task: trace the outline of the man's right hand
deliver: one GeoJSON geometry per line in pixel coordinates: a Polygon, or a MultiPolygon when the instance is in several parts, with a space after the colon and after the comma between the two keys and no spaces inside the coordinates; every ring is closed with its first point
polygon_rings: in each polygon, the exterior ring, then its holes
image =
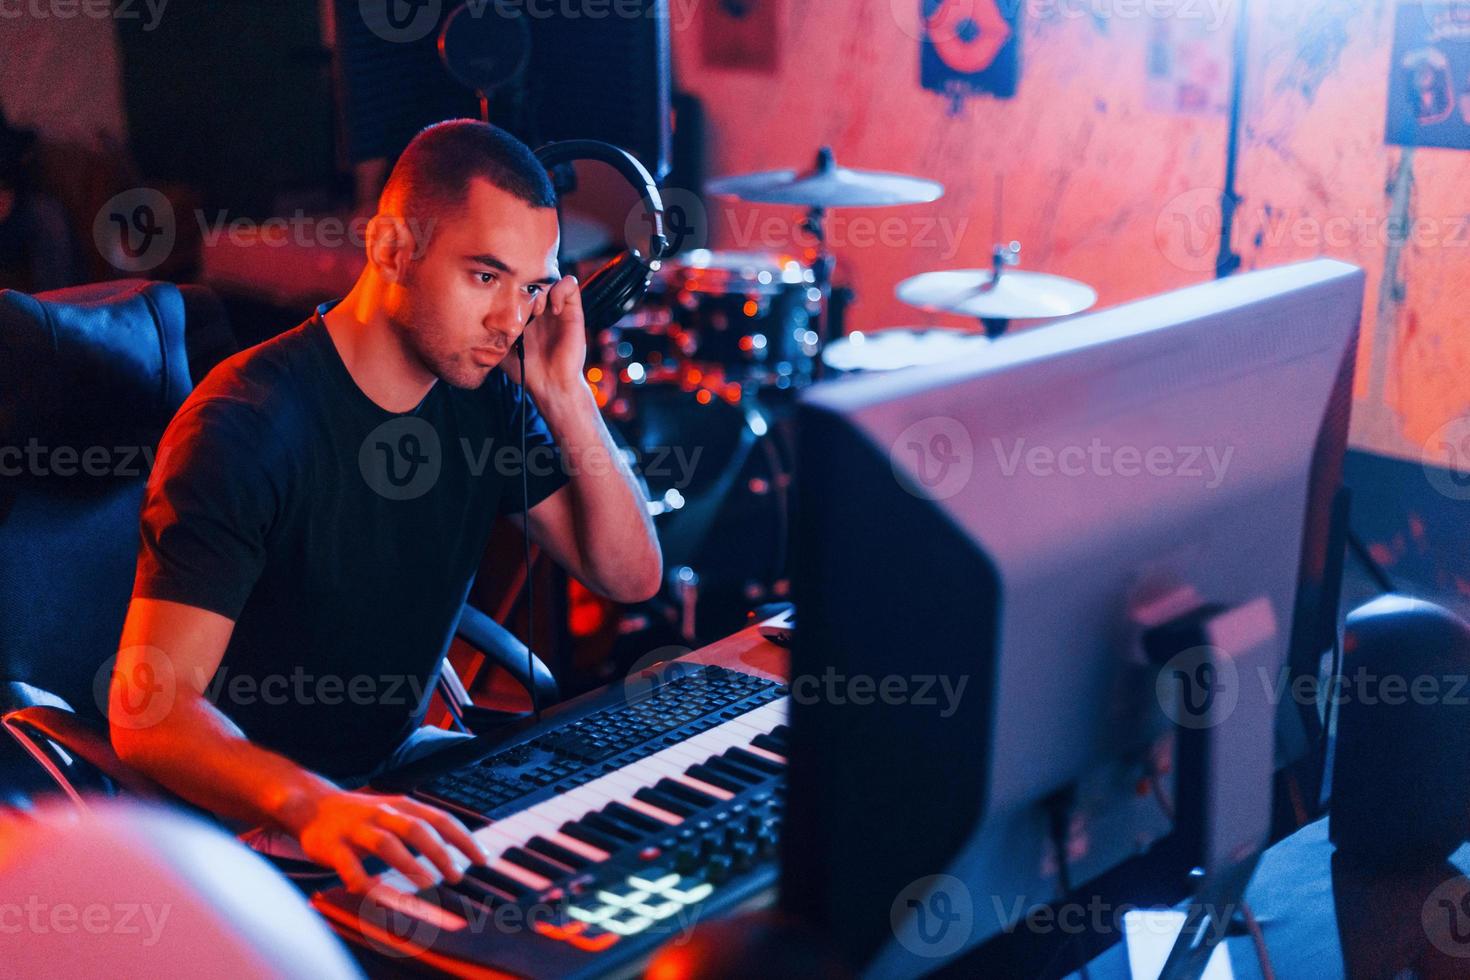
{"type": "Polygon", "coordinates": [[[217,670],[234,627],[233,621],[216,613],[167,600],[135,598],[130,605],[109,690],[112,745],[122,760],[198,806],[243,825],[278,827],[295,837],[308,857],[337,871],[347,887],[363,893],[374,883],[362,866],[364,856],[377,856],[421,888],[433,883],[433,877],[409,851],[412,847],[452,882],[460,878],[451,846],[477,865],[488,859],[459,821],[443,811],[405,797],[346,791],[289,759],[250,742],[240,729],[204,696],[204,686],[217,670]]]}
{"type": "Polygon", "coordinates": [[[460,881],[459,865],[449,850],[451,846],[475,864],[488,864],[488,857],[461,823],[448,813],[407,797],[339,790],[320,795],[284,827],[297,838],[306,856],[337,871],[347,889],[365,894],[375,883],[362,866],[362,858],[375,855],[421,888],[436,882],[410,851],[410,847],[429,860],[449,882],[460,881]]]}

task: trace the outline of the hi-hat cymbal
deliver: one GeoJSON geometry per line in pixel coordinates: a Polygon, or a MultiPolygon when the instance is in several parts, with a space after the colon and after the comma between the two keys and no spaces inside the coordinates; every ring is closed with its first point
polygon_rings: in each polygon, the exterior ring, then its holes
{"type": "Polygon", "coordinates": [[[1055,275],[1014,269],[1004,269],[997,281],[992,270],[967,269],[938,271],[919,274],[903,281],[896,288],[896,296],[905,303],[927,311],[951,313],[986,319],[1031,319],[1067,316],[1090,308],[1097,300],[1096,290],[1081,282],[1055,275]]]}
{"type": "Polygon", "coordinates": [[[801,173],[791,170],[774,170],[722,177],[708,182],[705,188],[709,193],[734,196],[746,201],[821,208],[889,206],[932,202],[942,196],[945,188],[938,182],[904,174],[852,169],[836,165],[830,149],[823,147],[813,168],[801,173]]]}

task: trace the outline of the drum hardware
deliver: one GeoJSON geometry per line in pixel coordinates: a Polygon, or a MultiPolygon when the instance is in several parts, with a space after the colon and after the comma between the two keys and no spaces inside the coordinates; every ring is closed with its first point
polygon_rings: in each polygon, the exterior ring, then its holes
{"type": "MultiPolygon", "coordinates": [[[[831,146],[820,147],[813,167],[806,171],[774,170],[720,178],[706,184],[709,193],[736,197],[749,202],[794,205],[808,208],[801,227],[817,241],[811,261],[820,306],[816,328],[818,353],[824,344],[842,335],[840,312],[846,305],[846,298],[837,304],[840,316],[833,318],[832,285],[836,259],[828,246],[825,222],[827,209],[838,207],[871,207],[929,203],[941,197],[945,188],[938,182],[903,174],[852,169],[837,165],[831,146]]],[[[814,365],[814,377],[821,377],[822,363],[819,356],[814,365]]]]}
{"type": "Polygon", "coordinates": [[[681,636],[687,641],[693,643],[697,638],[697,613],[699,593],[699,576],[690,566],[684,565],[675,569],[672,577],[676,594],[679,602],[679,620],[681,636]]]}
{"type": "Polygon", "coordinates": [[[836,261],[829,242],[827,213],[833,207],[869,207],[931,202],[943,194],[942,184],[907,175],[850,169],[837,165],[830,147],[822,147],[806,172],[772,171],[721,178],[707,183],[707,191],[755,202],[795,205],[806,209],[800,225],[816,244],[802,258],[770,252],[697,249],[667,258],[654,275],[645,302],[595,337],[596,362],[586,372],[618,440],[641,453],[675,448],[705,453],[692,479],[685,484],[645,472],[646,499],[671,571],[662,595],[646,607],[690,642],[739,629],[746,608],[788,595],[786,532],[793,465],[786,424],[791,394],[821,376],[824,341],[841,335],[850,291],[832,284],[836,261]]]}
{"type": "Polygon", "coordinates": [[[715,364],[705,369],[685,364],[674,377],[638,383],[620,382],[604,410],[609,429],[642,484],[640,488],[657,532],[669,572],[660,596],[645,606],[652,616],[676,628],[682,640],[705,640],[739,629],[752,597],[776,595],[787,576],[786,543],[792,464],[784,407],[771,402],[767,388],[727,380],[715,364]]]}
{"type": "Polygon", "coordinates": [[[1015,268],[1019,261],[1020,243],[1013,242],[995,246],[991,270],[961,269],[922,273],[902,281],[896,288],[896,296],[907,304],[929,312],[954,313],[979,319],[988,337],[999,337],[1014,319],[1042,319],[1069,316],[1090,308],[1097,300],[1097,291],[1084,283],[1059,276],[1015,268]]]}
{"type": "Polygon", "coordinates": [[[654,273],[644,302],[595,336],[587,376],[618,440],[634,452],[704,453],[687,483],[645,472],[646,501],[671,571],[661,596],[643,607],[651,620],[665,623],[689,643],[739,629],[747,607],[789,592],[786,564],[787,504],[794,465],[786,426],[790,394],[828,373],[846,375],[945,362],[970,354],[1005,332],[1012,320],[1066,316],[1094,305],[1096,292],[1078,281],[1019,269],[1020,243],[1008,240],[994,247],[990,269],[934,271],[907,279],[897,287],[900,300],[927,310],[977,318],[984,333],[933,327],[907,327],[847,335],[842,322],[852,292],[833,283],[836,267],[827,218],[829,209],[933,202],[945,192],[942,183],[902,174],[856,170],[838,165],[830,147],[821,147],[811,168],[734,175],[707,182],[707,191],[752,202],[804,207],[800,226],[815,242],[802,258],[771,252],[698,249],[667,258],[654,273]]]}

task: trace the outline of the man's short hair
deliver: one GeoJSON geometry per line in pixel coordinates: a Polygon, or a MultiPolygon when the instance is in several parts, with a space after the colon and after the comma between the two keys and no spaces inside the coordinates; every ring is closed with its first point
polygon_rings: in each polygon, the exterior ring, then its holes
{"type": "Polygon", "coordinates": [[[454,119],[433,124],[418,132],[398,158],[380,196],[379,210],[410,216],[442,216],[463,206],[472,179],[477,177],[535,207],[556,207],[556,192],[546,172],[529,147],[502,128],[473,119],[454,119]]]}

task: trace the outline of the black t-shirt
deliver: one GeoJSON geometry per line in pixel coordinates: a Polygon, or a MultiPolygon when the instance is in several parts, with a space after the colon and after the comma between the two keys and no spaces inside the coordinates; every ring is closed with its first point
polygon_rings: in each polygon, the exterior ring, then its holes
{"type": "Polygon", "coordinates": [[[254,741],[333,777],[363,774],[381,762],[422,720],[444,655],[497,514],[521,512],[520,411],[526,411],[529,506],[539,503],[567,481],[556,446],[530,398],[497,368],[476,391],[436,382],[419,406],[405,414],[385,411],[358,389],[321,320],[326,303],[304,324],[220,363],[187,399],[162,438],[144,505],[134,595],[195,605],[235,620],[234,634],[205,694],[254,741]]]}

